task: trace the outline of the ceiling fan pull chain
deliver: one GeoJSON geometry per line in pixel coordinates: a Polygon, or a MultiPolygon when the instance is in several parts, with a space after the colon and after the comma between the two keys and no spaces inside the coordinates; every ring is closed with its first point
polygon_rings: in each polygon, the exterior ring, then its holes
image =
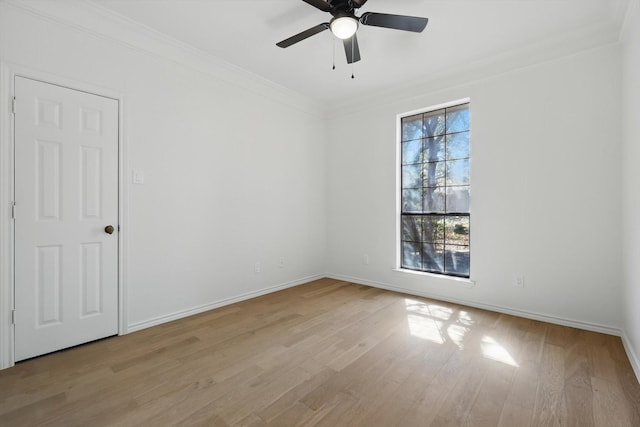
{"type": "Polygon", "coordinates": [[[334,70],[336,69],[335,62],[335,51],[336,37],[334,36],[332,37],[333,43],[332,42],[333,52],[333,65],[332,69],[334,70]]]}
{"type": "MultiPolygon", "coordinates": [[[[356,35],[352,36],[351,48],[352,52],[352,58],[355,58],[355,52],[354,54],[355,48],[355,36],[356,35]]],[[[353,79],[355,78],[354,73],[354,65],[355,61],[351,63],[352,71],[351,79],[353,79]]]]}

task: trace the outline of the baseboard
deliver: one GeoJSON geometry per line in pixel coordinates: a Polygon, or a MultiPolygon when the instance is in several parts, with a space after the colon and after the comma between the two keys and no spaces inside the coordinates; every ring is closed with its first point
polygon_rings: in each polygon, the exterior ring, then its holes
{"type": "Polygon", "coordinates": [[[162,324],[211,310],[238,302],[275,292],[320,279],[326,276],[321,274],[303,278],[243,294],[233,297],[209,303],[188,309],[161,316],[140,322],[135,323],[128,325],[127,333],[133,332],[162,324]]]}
{"type": "Polygon", "coordinates": [[[620,329],[581,321],[532,312],[514,309],[507,307],[477,302],[471,300],[459,299],[430,292],[424,292],[400,287],[386,283],[347,276],[328,273],[324,277],[388,290],[396,292],[419,296],[453,303],[487,310],[540,321],[596,332],[617,336],[622,336],[620,329]]]}
{"type": "Polygon", "coordinates": [[[623,332],[621,337],[626,352],[628,357],[637,379],[640,384],[640,360],[635,352],[633,347],[625,332],[623,332]]]}

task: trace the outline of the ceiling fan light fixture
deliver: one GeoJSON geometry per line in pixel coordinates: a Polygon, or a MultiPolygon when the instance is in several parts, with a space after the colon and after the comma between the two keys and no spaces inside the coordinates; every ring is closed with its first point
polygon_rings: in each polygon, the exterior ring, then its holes
{"type": "Polygon", "coordinates": [[[348,39],[352,37],[356,32],[358,28],[358,21],[356,18],[349,16],[342,16],[333,19],[330,24],[331,31],[337,38],[342,39],[348,39]]]}

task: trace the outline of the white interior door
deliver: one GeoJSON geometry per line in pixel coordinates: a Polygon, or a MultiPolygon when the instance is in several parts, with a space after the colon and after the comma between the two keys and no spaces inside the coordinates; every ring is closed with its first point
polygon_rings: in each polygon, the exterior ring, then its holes
{"type": "Polygon", "coordinates": [[[118,324],[118,101],[108,98],[21,77],[15,77],[16,112],[15,117],[15,356],[16,361],[117,334],[118,324]],[[105,228],[110,225],[114,228],[113,234],[108,234],[105,228]]]}

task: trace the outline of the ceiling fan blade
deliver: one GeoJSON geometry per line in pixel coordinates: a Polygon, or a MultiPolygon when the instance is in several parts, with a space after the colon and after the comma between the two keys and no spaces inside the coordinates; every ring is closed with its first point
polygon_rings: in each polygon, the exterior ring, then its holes
{"type": "Polygon", "coordinates": [[[367,1],[368,0],[352,0],[354,7],[358,8],[363,6],[367,1]]]}
{"type": "Polygon", "coordinates": [[[332,9],[330,4],[323,0],[302,0],[305,2],[313,6],[322,11],[326,12],[330,12],[332,9]]]}
{"type": "Polygon", "coordinates": [[[360,18],[360,22],[364,25],[381,27],[414,32],[422,32],[428,23],[428,18],[399,15],[385,14],[381,13],[365,12],[360,18]]]}
{"type": "Polygon", "coordinates": [[[343,40],[344,47],[347,59],[347,63],[349,64],[360,61],[361,59],[359,47],[356,34],[354,34],[351,38],[343,40]]]}
{"type": "Polygon", "coordinates": [[[312,36],[328,29],[330,24],[326,23],[323,23],[306,30],[291,37],[279,42],[276,44],[278,47],[285,48],[290,46],[312,36]]]}

